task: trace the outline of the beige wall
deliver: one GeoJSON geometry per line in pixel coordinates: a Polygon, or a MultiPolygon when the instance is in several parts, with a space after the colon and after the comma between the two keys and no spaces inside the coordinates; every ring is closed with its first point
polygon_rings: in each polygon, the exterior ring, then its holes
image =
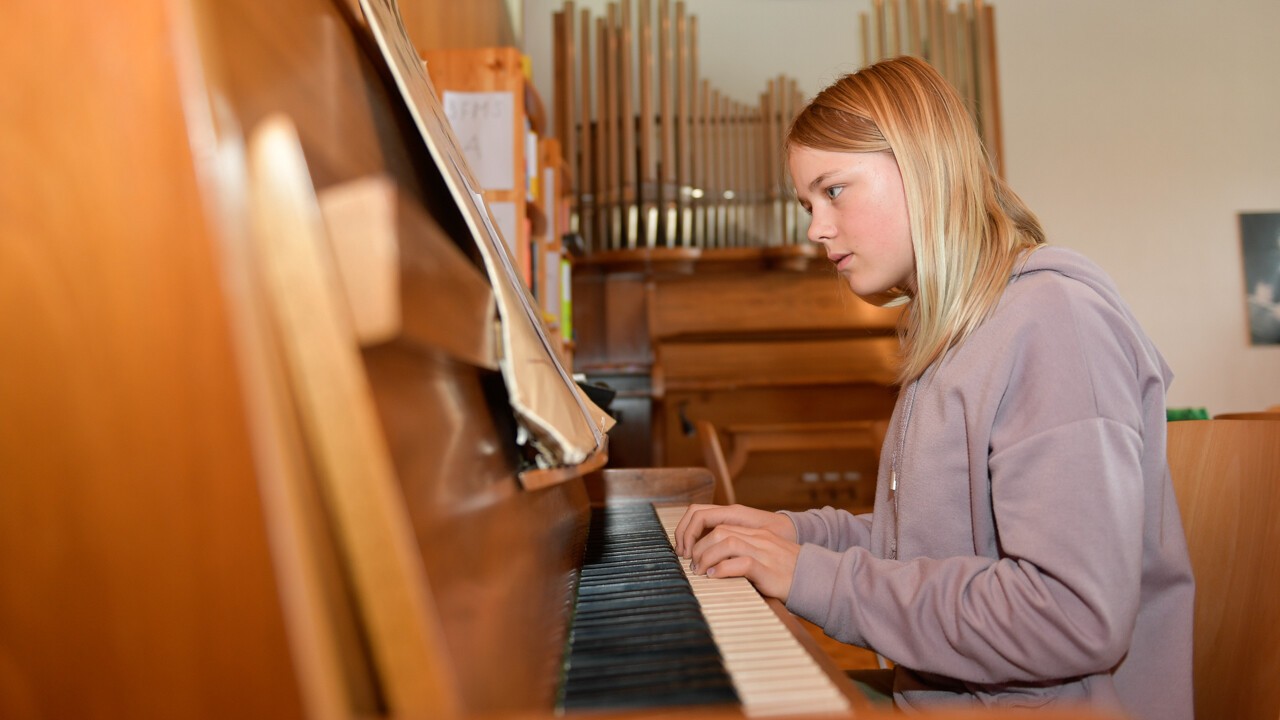
{"type": "MultiPolygon", "coordinates": [[[[1045,222],[1053,242],[1083,251],[1110,272],[1178,376],[1168,395],[1170,406],[1203,406],[1213,413],[1260,408],[1280,402],[1280,346],[1248,346],[1237,212],[1280,210],[1280,2],[1275,0],[996,0],[1007,178],[1045,222]]],[[[856,15],[871,3],[846,0],[689,0],[687,5],[703,27],[700,49],[706,73],[723,91],[750,102],[768,77],[781,71],[798,78],[809,93],[856,66],[861,56],[856,15]]],[[[537,82],[545,98],[551,99],[550,14],[561,2],[524,0],[526,50],[533,58],[537,82]]],[[[578,5],[599,13],[605,2],[579,0],[578,5]]]]}
{"type": "Polygon", "coordinates": [[[1237,215],[1239,211],[1280,211],[1280,44],[1280,3],[1270,0],[1195,1],[1007,0],[998,3],[1007,177],[1043,219],[1054,241],[1086,252],[1111,273],[1178,376],[1169,393],[1170,406],[1206,406],[1212,412],[1257,409],[1280,402],[1280,346],[1249,347],[1237,215]]]}

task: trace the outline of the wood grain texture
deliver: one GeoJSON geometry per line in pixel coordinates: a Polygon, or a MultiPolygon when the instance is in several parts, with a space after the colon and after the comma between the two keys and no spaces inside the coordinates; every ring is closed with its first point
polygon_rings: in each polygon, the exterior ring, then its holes
{"type": "Polygon", "coordinates": [[[873,306],[853,296],[842,282],[827,273],[730,273],[717,275],[676,276],[654,280],[648,305],[650,335],[655,338],[669,338],[686,335],[781,331],[860,330],[881,334],[892,333],[900,311],[873,306]]]}
{"type": "Polygon", "coordinates": [[[1194,632],[1194,681],[1196,717],[1270,720],[1280,714],[1280,687],[1274,683],[1280,669],[1280,562],[1275,552],[1280,543],[1280,423],[1270,420],[1215,420],[1170,422],[1168,433],[1168,457],[1196,580],[1196,602],[1194,632]]]}
{"type": "Polygon", "coordinates": [[[890,386],[896,379],[898,344],[895,338],[867,338],[861,339],[693,342],[663,344],[658,347],[655,370],[662,373],[661,386],[655,380],[655,392],[686,390],[727,390],[746,387],[797,385],[829,385],[849,383],[868,383],[890,386]]]}
{"type": "Polygon", "coordinates": [[[184,117],[184,79],[173,61],[184,4],[141,0],[124,6],[29,4],[13,8],[0,28],[0,166],[0,327],[6,348],[0,355],[0,598],[0,717],[298,717],[302,713],[273,571],[222,284],[216,228],[206,214],[201,173],[184,117]]]}

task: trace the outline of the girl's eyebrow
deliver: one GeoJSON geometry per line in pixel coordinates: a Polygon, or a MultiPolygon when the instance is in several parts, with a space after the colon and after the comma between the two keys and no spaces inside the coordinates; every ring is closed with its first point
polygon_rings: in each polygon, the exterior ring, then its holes
{"type": "Polygon", "coordinates": [[[821,185],[827,181],[831,176],[836,175],[839,171],[835,169],[829,170],[815,177],[808,186],[808,189],[812,191],[816,190],[821,185]]]}

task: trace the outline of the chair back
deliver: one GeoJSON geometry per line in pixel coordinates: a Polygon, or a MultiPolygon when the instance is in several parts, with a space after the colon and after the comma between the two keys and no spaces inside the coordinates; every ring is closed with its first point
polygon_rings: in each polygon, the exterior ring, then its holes
{"type": "Polygon", "coordinates": [[[694,423],[697,436],[706,466],[711,472],[715,480],[714,503],[728,505],[736,503],[736,494],[734,490],[732,477],[717,429],[711,422],[700,420],[694,423]]]}
{"type": "Polygon", "coordinates": [[[1168,457],[1196,581],[1194,632],[1194,685],[1196,718],[1276,719],[1280,712],[1280,589],[1280,423],[1264,420],[1214,420],[1171,422],[1168,427],[1168,457]]]}

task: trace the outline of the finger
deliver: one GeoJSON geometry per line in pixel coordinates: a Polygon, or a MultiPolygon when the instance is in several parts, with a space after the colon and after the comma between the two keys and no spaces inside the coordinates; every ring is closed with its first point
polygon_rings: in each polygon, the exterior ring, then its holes
{"type": "Polygon", "coordinates": [[[725,559],[708,568],[707,576],[718,578],[746,577],[750,580],[749,576],[755,563],[753,558],[745,556],[733,556],[725,559]]]}
{"type": "Polygon", "coordinates": [[[694,521],[694,517],[697,512],[706,506],[695,504],[689,506],[678,522],[674,534],[675,548],[678,556],[684,557],[689,544],[685,537],[691,532],[691,527],[694,521]]]}
{"type": "Polygon", "coordinates": [[[688,557],[692,546],[710,527],[714,527],[715,512],[721,506],[696,504],[690,506],[678,524],[674,536],[677,555],[681,557],[688,557]]]}
{"type": "Polygon", "coordinates": [[[695,544],[690,555],[692,569],[696,572],[702,572],[729,557],[737,555],[749,555],[759,551],[761,546],[758,538],[754,537],[757,533],[750,529],[727,525],[722,525],[713,529],[695,544]]]}
{"type": "Polygon", "coordinates": [[[701,559],[706,569],[705,574],[712,578],[745,577],[764,595],[786,600],[794,577],[794,569],[799,547],[766,533],[753,536],[746,534],[732,534],[709,548],[701,559]]]}
{"type": "Polygon", "coordinates": [[[793,574],[785,573],[756,557],[744,556],[735,556],[724,560],[708,569],[708,577],[719,579],[727,579],[737,577],[745,578],[763,595],[777,598],[785,602],[789,595],[793,574]]]}

